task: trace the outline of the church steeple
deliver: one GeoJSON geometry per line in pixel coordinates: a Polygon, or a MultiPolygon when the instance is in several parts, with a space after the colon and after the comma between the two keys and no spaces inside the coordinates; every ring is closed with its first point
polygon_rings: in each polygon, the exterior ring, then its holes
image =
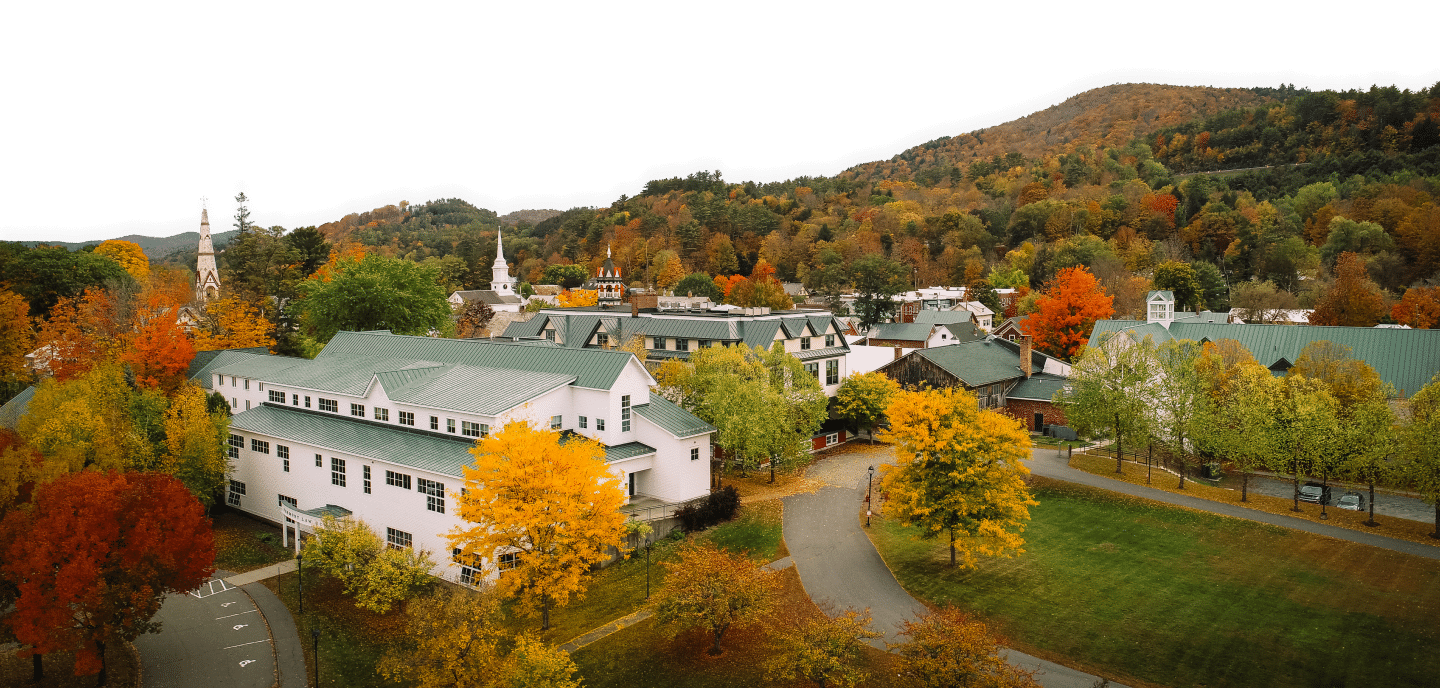
{"type": "Polygon", "coordinates": [[[221,286],[215,259],[210,227],[208,219],[208,210],[202,208],[202,212],[196,272],[195,291],[196,301],[205,302],[219,298],[221,286]]]}
{"type": "Polygon", "coordinates": [[[508,266],[503,255],[503,238],[500,232],[497,228],[497,253],[492,268],[491,290],[501,294],[515,294],[515,281],[509,274],[508,266]]]}
{"type": "Polygon", "coordinates": [[[598,305],[613,306],[618,306],[622,301],[624,289],[619,270],[614,266],[610,248],[607,244],[607,257],[594,282],[598,291],[597,300],[598,305]]]}

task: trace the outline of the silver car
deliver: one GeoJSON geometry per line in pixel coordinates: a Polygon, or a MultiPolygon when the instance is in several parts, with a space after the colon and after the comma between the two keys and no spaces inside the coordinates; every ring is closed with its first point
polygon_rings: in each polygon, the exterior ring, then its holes
{"type": "Polygon", "coordinates": [[[1365,497],[1357,492],[1351,491],[1343,494],[1335,504],[1337,508],[1354,511],[1361,511],[1365,510],[1365,497]]]}

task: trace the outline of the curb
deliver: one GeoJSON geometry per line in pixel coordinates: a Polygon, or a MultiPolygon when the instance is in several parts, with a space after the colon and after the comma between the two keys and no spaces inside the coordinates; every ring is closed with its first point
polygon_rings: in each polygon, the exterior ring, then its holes
{"type": "Polygon", "coordinates": [[[278,688],[308,688],[308,673],[295,621],[288,609],[268,587],[258,582],[239,586],[255,603],[270,630],[278,688]]]}

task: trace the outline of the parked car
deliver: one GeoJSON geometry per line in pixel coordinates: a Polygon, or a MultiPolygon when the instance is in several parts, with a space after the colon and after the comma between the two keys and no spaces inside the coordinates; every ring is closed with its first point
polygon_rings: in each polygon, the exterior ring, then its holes
{"type": "Polygon", "coordinates": [[[1331,490],[1328,486],[1315,482],[1306,482],[1300,489],[1299,500],[1307,502],[1327,505],[1331,503],[1331,490]]]}
{"type": "Polygon", "coordinates": [[[1362,494],[1352,491],[1348,491],[1342,495],[1336,503],[1337,508],[1354,511],[1364,511],[1366,508],[1365,498],[1362,494]]]}

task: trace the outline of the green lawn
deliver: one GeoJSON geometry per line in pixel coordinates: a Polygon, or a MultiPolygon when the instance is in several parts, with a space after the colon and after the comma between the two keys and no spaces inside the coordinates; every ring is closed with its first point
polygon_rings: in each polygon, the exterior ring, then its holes
{"type": "Polygon", "coordinates": [[[975,611],[1019,649],[1080,666],[1123,682],[1143,681],[1169,686],[1430,685],[1440,669],[1440,656],[1433,651],[1440,636],[1440,562],[1234,519],[1230,519],[1040,479],[1024,554],[1012,559],[987,560],[971,573],[950,570],[944,541],[914,541],[895,522],[881,522],[871,536],[901,583],[918,597],[936,604],[953,604],[975,611]]]}

